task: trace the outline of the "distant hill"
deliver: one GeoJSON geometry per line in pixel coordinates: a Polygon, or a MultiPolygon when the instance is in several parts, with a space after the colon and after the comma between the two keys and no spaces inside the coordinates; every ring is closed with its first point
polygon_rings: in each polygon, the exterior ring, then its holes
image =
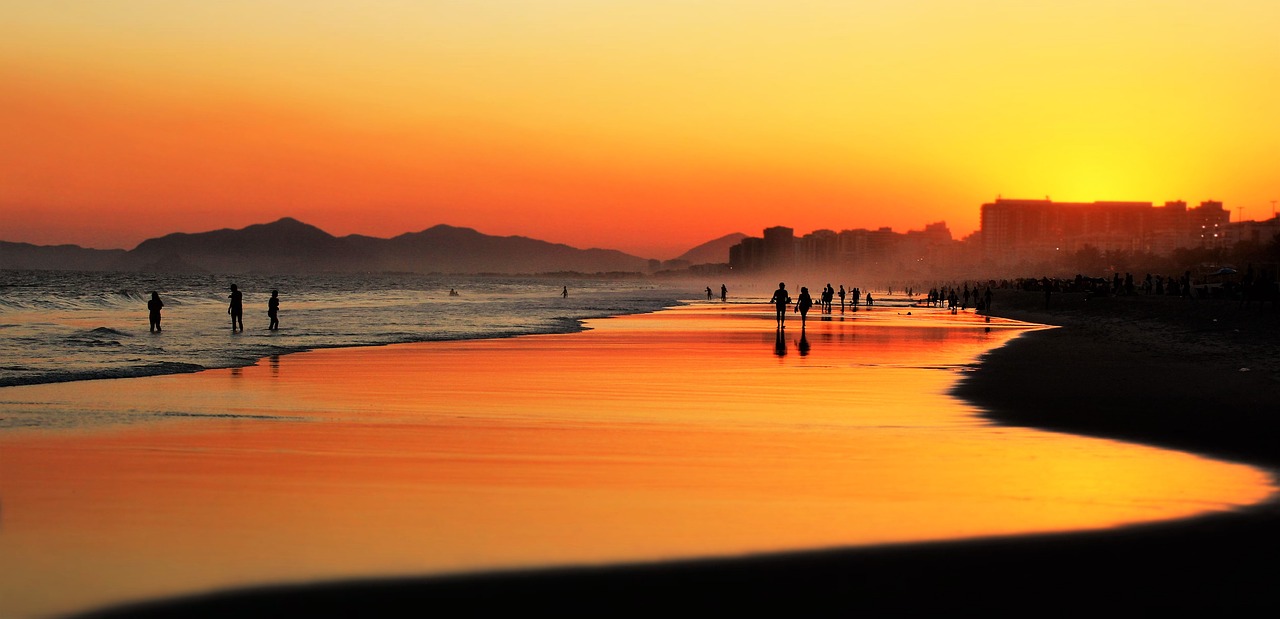
{"type": "Polygon", "coordinates": [[[705,264],[720,264],[729,262],[729,249],[748,235],[740,233],[733,233],[699,245],[679,256],[676,260],[685,261],[692,265],[705,264]]]}
{"type": "Polygon", "coordinates": [[[423,231],[400,235],[388,241],[389,255],[402,266],[391,264],[386,268],[401,270],[417,264],[419,270],[451,272],[538,273],[564,271],[595,272],[642,272],[648,270],[648,260],[614,250],[596,249],[580,249],[519,236],[502,237],[485,235],[469,228],[438,225],[423,231]]]}
{"type": "Polygon", "coordinates": [[[176,233],[144,241],[132,250],[88,250],[69,245],[57,248],[10,243],[0,243],[0,268],[117,270],[159,272],[353,272],[382,271],[529,274],[552,272],[642,272],[648,270],[648,260],[613,250],[576,248],[518,236],[490,236],[468,228],[440,225],[418,232],[385,239],[356,235],[338,237],[290,217],[270,223],[199,233],[176,233]]]}
{"type": "Polygon", "coordinates": [[[239,230],[225,229],[200,233],[176,233],[144,241],[124,256],[117,264],[121,270],[170,270],[167,265],[217,272],[289,272],[361,270],[360,257],[349,244],[318,228],[291,218],[284,218],[272,223],[251,225],[239,230]]]}
{"type": "Polygon", "coordinates": [[[85,248],[74,245],[40,246],[24,243],[0,242],[0,269],[29,270],[79,270],[90,271],[111,269],[116,261],[126,254],[126,250],[102,250],[85,248]]]}

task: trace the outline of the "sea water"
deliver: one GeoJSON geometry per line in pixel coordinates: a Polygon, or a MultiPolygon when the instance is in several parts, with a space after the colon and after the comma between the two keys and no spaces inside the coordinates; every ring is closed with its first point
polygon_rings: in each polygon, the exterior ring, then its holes
{"type": "Polygon", "coordinates": [[[690,293],[640,278],[460,277],[401,274],[233,275],[0,270],[0,387],[91,379],[136,377],[245,366],[269,356],[312,349],[444,340],[476,339],[577,331],[583,319],[652,311],[673,304],[690,293]],[[227,310],[231,283],[244,293],[244,331],[233,333],[227,310]],[[155,290],[163,302],[161,333],[149,331],[147,301],[155,290]],[[280,329],[268,331],[267,302],[272,289],[280,290],[280,329]]]}

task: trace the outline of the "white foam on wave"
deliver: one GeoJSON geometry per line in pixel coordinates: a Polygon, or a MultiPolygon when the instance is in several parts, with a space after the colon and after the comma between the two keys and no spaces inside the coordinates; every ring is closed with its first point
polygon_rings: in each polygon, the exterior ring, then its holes
{"type": "Polygon", "coordinates": [[[14,360],[0,367],[0,387],[94,379],[140,377],[251,365],[261,358],[313,349],[446,340],[477,339],[576,331],[585,319],[651,311],[672,305],[684,294],[639,280],[587,280],[567,282],[572,294],[564,299],[560,294],[564,281],[535,278],[418,276],[414,275],[313,275],[216,277],[207,275],[0,271],[0,287],[6,292],[0,314],[6,337],[0,341],[0,358],[14,360]],[[244,294],[244,331],[232,333],[227,312],[227,288],[234,282],[244,294]],[[164,303],[161,333],[149,332],[146,303],[155,289],[164,303]],[[281,290],[280,331],[267,331],[266,302],[272,289],[281,290]]]}

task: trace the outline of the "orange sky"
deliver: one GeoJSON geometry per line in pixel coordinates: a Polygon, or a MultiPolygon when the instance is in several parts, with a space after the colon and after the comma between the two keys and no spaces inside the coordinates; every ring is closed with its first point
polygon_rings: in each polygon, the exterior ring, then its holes
{"type": "Polygon", "coordinates": [[[335,234],[389,236],[442,223],[666,259],[719,235],[780,224],[810,230],[890,226],[899,232],[943,219],[959,237],[976,229],[979,205],[999,195],[1064,200],[1223,200],[1234,218],[1268,219],[1280,191],[1274,162],[1280,161],[1280,2],[944,1],[563,0],[178,2],[155,0],[0,2],[0,240],[127,248],[160,233],[238,227],[291,215],[335,234]]]}

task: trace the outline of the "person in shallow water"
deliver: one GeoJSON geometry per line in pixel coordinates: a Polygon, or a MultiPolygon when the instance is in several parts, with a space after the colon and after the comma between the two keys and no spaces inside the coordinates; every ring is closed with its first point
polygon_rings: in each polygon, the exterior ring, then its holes
{"type": "Polygon", "coordinates": [[[150,332],[161,332],[161,309],[164,305],[158,296],[157,291],[151,291],[151,297],[147,304],[149,313],[150,332]]]}
{"type": "Polygon", "coordinates": [[[228,309],[228,313],[231,317],[231,322],[233,331],[238,329],[243,332],[243,322],[242,317],[243,313],[242,294],[235,284],[231,284],[230,289],[231,293],[229,296],[230,301],[228,309]]]}
{"type": "Polygon", "coordinates": [[[769,302],[775,304],[777,325],[780,328],[784,328],[785,317],[787,307],[791,304],[791,299],[787,290],[784,282],[780,282],[779,287],[774,293],[769,302]]]}
{"type": "Polygon", "coordinates": [[[278,330],[279,324],[278,317],[279,305],[278,290],[273,289],[268,304],[268,311],[267,313],[270,319],[269,330],[278,330]]]}

